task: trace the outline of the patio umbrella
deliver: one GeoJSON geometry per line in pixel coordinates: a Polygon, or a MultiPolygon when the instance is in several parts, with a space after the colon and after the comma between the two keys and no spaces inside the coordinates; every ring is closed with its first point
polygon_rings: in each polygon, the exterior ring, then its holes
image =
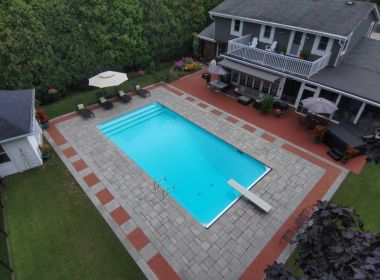
{"type": "Polygon", "coordinates": [[[92,86],[100,88],[112,87],[113,86],[118,86],[124,82],[128,80],[127,74],[125,73],[116,72],[112,71],[108,71],[100,73],[99,74],[89,79],[89,85],[92,86]]]}
{"type": "Polygon", "coordinates": [[[310,112],[318,114],[331,114],[335,112],[339,108],[334,103],[324,98],[315,97],[311,97],[305,99],[301,101],[303,105],[303,107],[309,110],[310,112]]]}
{"type": "Polygon", "coordinates": [[[220,75],[226,75],[228,73],[223,67],[219,66],[215,60],[212,60],[209,65],[208,70],[210,73],[220,75]]]}

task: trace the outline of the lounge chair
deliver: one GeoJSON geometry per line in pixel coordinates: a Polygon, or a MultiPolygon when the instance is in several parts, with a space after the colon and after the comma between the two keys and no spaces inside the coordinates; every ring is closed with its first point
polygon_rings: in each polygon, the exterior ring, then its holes
{"type": "Polygon", "coordinates": [[[86,120],[90,118],[95,118],[95,116],[93,112],[89,109],[85,107],[83,103],[80,101],[76,101],[76,109],[81,116],[86,120]]]}
{"type": "Polygon", "coordinates": [[[99,95],[98,98],[98,103],[106,110],[108,110],[113,108],[113,106],[112,102],[108,101],[105,96],[103,96],[99,95]]]}
{"type": "Polygon", "coordinates": [[[253,48],[256,48],[258,44],[258,38],[256,37],[254,37],[250,43],[249,41],[249,46],[253,48]]]}
{"type": "Polygon", "coordinates": [[[117,93],[119,98],[125,103],[127,103],[131,101],[131,98],[128,94],[121,90],[120,89],[117,93]]]}
{"type": "Polygon", "coordinates": [[[266,50],[272,52],[274,52],[277,46],[277,41],[273,41],[271,45],[266,46],[266,50]]]}
{"type": "Polygon", "coordinates": [[[144,98],[149,97],[147,96],[151,96],[151,93],[149,91],[142,88],[141,87],[140,85],[136,85],[135,88],[136,93],[140,96],[144,98]]]}

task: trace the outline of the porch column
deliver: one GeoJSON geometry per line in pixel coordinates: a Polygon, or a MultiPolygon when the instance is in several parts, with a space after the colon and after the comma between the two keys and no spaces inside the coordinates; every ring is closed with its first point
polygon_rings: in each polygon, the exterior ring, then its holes
{"type": "Polygon", "coordinates": [[[276,95],[279,98],[281,98],[283,91],[286,80],[286,77],[281,77],[278,89],[276,95]]]}
{"type": "Polygon", "coordinates": [[[305,86],[305,82],[302,82],[302,83],[299,90],[295,104],[294,103],[295,108],[297,108],[300,102],[305,86]]]}
{"type": "Polygon", "coordinates": [[[357,123],[361,116],[365,108],[366,104],[367,103],[362,102],[362,104],[353,122],[354,124],[358,124],[357,123]]]}

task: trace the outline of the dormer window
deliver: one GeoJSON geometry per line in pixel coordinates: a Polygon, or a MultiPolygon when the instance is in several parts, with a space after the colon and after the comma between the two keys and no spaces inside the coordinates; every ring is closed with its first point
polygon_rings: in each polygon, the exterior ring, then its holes
{"type": "Polygon", "coordinates": [[[260,42],[262,42],[270,44],[273,42],[274,35],[275,31],[275,27],[274,27],[267,25],[263,25],[261,26],[260,35],[260,42]]]}
{"type": "Polygon", "coordinates": [[[233,19],[231,23],[231,35],[236,36],[242,36],[243,22],[241,20],[233,19]]]}
{"type": "Polygon", "coordinates": [[[327,50],[328,45],[329,41],[329,38],[327,37],[323,37],[325,36],[321,37],[318,45],[318,51],[323,51],[323,52],[327,50]]]}

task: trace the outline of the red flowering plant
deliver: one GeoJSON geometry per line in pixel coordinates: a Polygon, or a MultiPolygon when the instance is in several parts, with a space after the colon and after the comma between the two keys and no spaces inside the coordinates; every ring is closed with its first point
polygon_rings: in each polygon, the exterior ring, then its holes
{"type": "Polygon", "coordinates": [[[313,132],[315,139],[316,142],[320,142],[323,141],[324,138],[327,131],[327,128],[326,127],[321,125],[317,125],[313,130],[313,132]]]}
{"type": "Polygon", "coordinates": [[[341,160],[342,160],[343,163],[347,162],[351,159],[360,152],[358,151],[360,150],[358,150],[351,146],[347,146],[346,151],[345,151],[343,156],[341,160]]]}
{"type": "Polygon", "coordinates": [[[38,122],[42,125],[46,124],[47,122],[48,124],[49,118],[47,114],[43,109],[39,108],[37,108],[36,111],[35,117],[38,122]]]}

